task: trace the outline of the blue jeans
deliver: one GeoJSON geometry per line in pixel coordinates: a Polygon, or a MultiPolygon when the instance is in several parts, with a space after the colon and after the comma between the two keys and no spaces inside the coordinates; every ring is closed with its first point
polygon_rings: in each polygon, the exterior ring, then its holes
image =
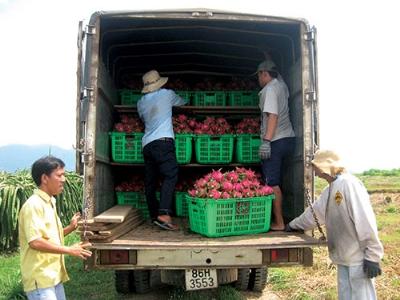
{"type": "Polygon", "coordinates": [[[62,283],[60,283],[56,285],[57,286],[46,288],[38,288],[32,291],[26,292],[26,294],[28,298],[28,300],[66,300],[66,298],[64,288],[62,283]]]}
{"type": "Polygon", "coordinates": [[[170,215],[172,212],[174,192],[178,177],[178,166],[176,157],[175,144],[174,139],[168,139],[164,140],[156,140],[149,143],[143,148],[143,152],[145,168],[145,193],[150,215],[150,216],[154,221],[158,215],[170,215]],[[161,179],[161,185],[160,202],[157,201],[156,194],[159,176],[161,179]]]}
{"type": "Polygon", "coordinates": [[[280,186],[281,182],[282,164],[284,159],[293,153],[295,145],[295,137],[287,137],[289,138],[284,138],[271,142],[271,157],[266,160],[261,160],[262,171],[264,183],[272,187],[276,186],[280,186]]]}

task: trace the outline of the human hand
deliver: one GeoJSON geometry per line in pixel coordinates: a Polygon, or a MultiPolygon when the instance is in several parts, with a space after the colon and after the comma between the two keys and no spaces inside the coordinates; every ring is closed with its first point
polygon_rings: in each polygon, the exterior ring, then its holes
{"type": "Polygon", "coordinates": [[[80,257],[80,258],[85,260],[92,255],[92,252],[84,248],[91,247],[92,245],[91,243],[86,241],[87,242],[80,242],[69,247],[69,254],[73,256],[80,257]]]}
{"type": "Polygon", "coordinates": [[[263,140],[259,148],[259,157],[263,160],[269,159],[271,155],[271,142],[268,140],[263,140]]]}
{"type": "Polygon", "coordinates": [[[285,227],[284,231],[287,232],[291,232],[295,231],[289,224],[289,223],[285,225],[285,227]]]}
{"type": "Polygon", "coordinates": [[[78,213],[75,213],[71,219],[70,224],[71,228],[76,229],[78,226],[78,221],[80,220],[81,216],[80,212],[76,212],[78,213]]]}
{"type": "Polygon", "coordinates": [[[372,278],[377,277],[377,276],[382,274],[382,271],[380,267],[379,262],[374,262],[364,259],[363,268],[363,269],[366,274],[368,278],[372,278]]]}

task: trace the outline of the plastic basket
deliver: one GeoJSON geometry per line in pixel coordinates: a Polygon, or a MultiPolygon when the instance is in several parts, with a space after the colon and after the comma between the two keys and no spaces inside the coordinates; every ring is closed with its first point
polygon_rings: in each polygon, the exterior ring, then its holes
{"type": "Polygon", "coordinates": [[[258,92],[256,91],[232,91],[228,92],[228,102],[229,106],[258,106],[259,100],[258,92]]]}
{"type": "Polygon", "coordinates": [[[187,104],[190,104],[192,100],[193,92],[191,91],[176,91],[176,94],[183,98],[183,99],[188,101],[187,104]]]}
{"type": "MultiPolygon", "coordinates": [[[[150,219],[150,215],[146,199],[144,192],[116,192],[117,198],[117,203],[122,205],[126,204],[127,205],[131,205],[136,208],[139,209],[142,214],[143,218],[148,219],[150,219]]],[[[160,201],[160,192],[156,192],[156,196],[158,201],[160,201]]]]}
{"type": "Polygon", "coordinates": [[[175,192],[176,210],[176,214],[177,216],[186,217],[189,215],[188,212],[188,207],[186,195],[188,195],[187,192],[175,192]]]}
{"type": "Polygon", "coordinates": [[[236,148],[235,161],[242,163],[254,163],[260,161],[259,154],[259,149],[261,142],[260,136],[257,134],[240,134],[236,136],[236,148]]]}
{"type": "Polygon", "coordinates": [[[144,161],[142,150],[142,141],[143,133],[134,133],[114,132],[109,133],[111,137],[112,151],[112,159],[114,162],[129,163],[143,163],[144,161]]]}
{"type": "Polygon", "coordinates": [[[226,96],[225,92],[209,91],[203,91],[201,92],[193,92],[193,105],[198,106],[225,106],[226,104],[226,96]]]}
{"type": "Polygon", "coordinates": [[[143,95],[140,90],[129,90],[125,89],[123,90],[119,90],[119,95],[121,104],[124,105],[136,105],[139,100],[143,95]]]}
{"type": "Polygon", "coordinates": [[[146,219],[150,218],[148,207],[145,196],[146,195],[142,192],[116,192],[117,198],[117,203],[121,205],[131,205],[135,208],[139,209],[142,214],[142,216],[146,219]]]}
{"type": "Polygon", "coordinates": [[[176,154],[177,160],[179,164],[186,164],[190,163],[192,155],[192,134],[175,134],[175,140],[176,154]]]}
{"type": "Polygon", "coordinates": [[[188,205],[190,228],[193,231],[209,237],[218,237],[235,235],[252,234],[267,232],[270,227],[272,201],[275,197],[271,195],[259,197],[236,199],[208,199],[191,197],[187,196],[188,205]]]}
{"type": "Polygon", "coordinates": [[[232,161],[233,149],[234,136],[230,134],[222,135],[207,135],[198,135],[194,136],[195,141],[195,145],[196,161],[201,164],[208,164],[229,163],[232,161]]]}

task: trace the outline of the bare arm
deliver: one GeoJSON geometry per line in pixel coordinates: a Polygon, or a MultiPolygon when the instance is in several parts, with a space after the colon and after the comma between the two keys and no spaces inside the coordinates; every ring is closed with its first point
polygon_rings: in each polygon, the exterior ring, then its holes
{"type": "Polygon", "coordinates": [[[75,213],[71,220],[70,224],[62,230],[64,235],[65,236],[72,232],[77,228],[78,224],[78,222],[81,216],[80,212],[76,212],[78,213],[75,213]]]}
{"type": "Polygon", "coordinates": [[[30,242],[29,246],[33,249],[43,252],[58,254],[66,254],[84,259],[91,256],[92,252],[88,250],[84,249],[84,247],[88,247],[92,245],[89,243],[83,243],[81,242],[68,247],[69,246],[63,246],[54,244],[42,238],[39,238],[30,242]]]}
{"type": "Polygon", "coordinates": [[[278,120],[278,116],[277,114],[267,113],[268,114],[267,125],[267,131],[263,138],[268,140],[271,141],[275,134],[275,133],[277,126],[278,120]]]}

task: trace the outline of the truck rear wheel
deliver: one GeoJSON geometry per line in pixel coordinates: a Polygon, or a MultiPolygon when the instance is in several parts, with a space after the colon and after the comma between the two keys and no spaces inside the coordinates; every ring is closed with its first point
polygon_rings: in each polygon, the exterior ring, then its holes
{"type": "Polygon", "coordinates": [[[251,269],[249,268],[242,268],[238,269],[238,276],[237,280],[235,284],[235,288],[242,291],[246,291],[249,287],[249,282],[251,269]]]}
{"type": "Polygon", "coordinates": [[[141,294],[148,293],[151,289],[150,282],[150,278],[151,270],[134,270],[133,272],[134,286],[136,293],[141,294]]]}
{"type": "Polygon", "coordinates": [[[116,270],[115,273],[115,286],[116,290],[118,293],[127,294],[134,292],[135,290],[133,283],[134,281],[134,276],[133,271],[129,270],[116,270]]]}
{"type": "Polygon", "coordinates": [[[250,273],[249,282],[249,290],[251,290],[257,292],[262,292],[266,286],[267,282],[268,274],[268,270],[267,266],[262,268],[252,268],[250,273]]]}

